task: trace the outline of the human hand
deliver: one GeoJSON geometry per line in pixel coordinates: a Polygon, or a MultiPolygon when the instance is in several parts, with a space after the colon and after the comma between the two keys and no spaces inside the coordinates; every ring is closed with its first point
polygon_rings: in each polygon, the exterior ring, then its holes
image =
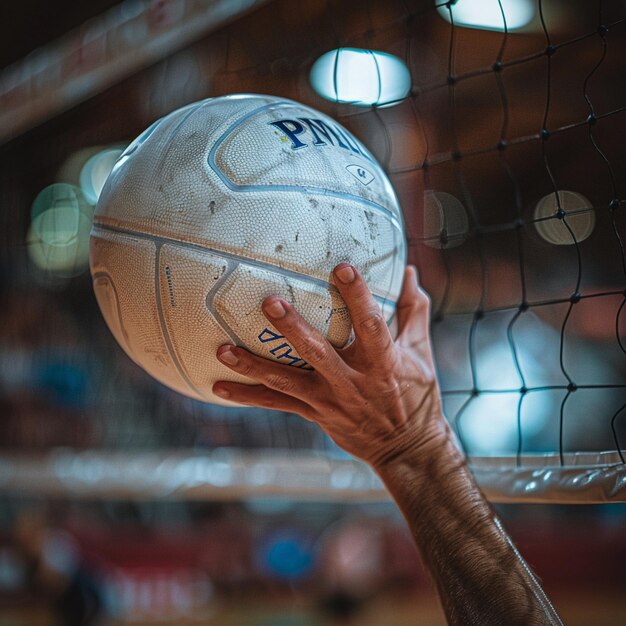
{"type": "Polygon", "coordinates": [[[340,264],[334,271],[336,285],[350,313],[356,339],[344,348],[336,349],[315,329],[310,326],[287,301],[274,296],[265,299],[262,306],[266,317],[315,370],[307,370],[291,367],[259,357],[239,347],[223,344],[216,355],[229,368],[255,381],[255,385],[221,381],[214,384],[213,393],[238,403],[296,413],[318,424],[344,450],[376,467],[419,448],[436,447],[448,438],[448,427],[443,417],[429,334],[429,298],[418,286],[416,270],[410,266],[406,269],[402,291],[397,306],[398,337],[394,342],[380,309],[358,271],[349,264],[340,264]]]}

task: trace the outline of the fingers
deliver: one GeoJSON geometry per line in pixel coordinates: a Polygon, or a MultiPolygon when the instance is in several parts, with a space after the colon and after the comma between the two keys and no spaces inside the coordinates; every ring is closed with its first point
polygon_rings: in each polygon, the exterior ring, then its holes
{"type": "Polygon", "coordinates": [[[381,310],[359,272],[352,266],[348,264],[340,264],[334,271],[336,285],[350,313],[354,330],[360,350],[370,357],[378,359],[381,355],[392,343],[392,338],[381,310]]]}
{"type": "Polygon", "coordinates": [[[430,309],[430,300],[428,296],[418,285],[417,272],[414,266],[408,266],[405,272],[403,287],[397,303],[398,333],[398,341],[404,345],[417,345],[429,341],[430,309]]]}
{"type": "Polygon", "coordinates": [[[313,421],[314,410],[304,402],[295,398],[269,388],[264,385],[249,385],[231,382],[221,381],[214,384],[213,388],[213,392],[220,397],[237,403],[275,410],[298,414],[308,420],[313,421]]]}
{"type": "MultiPolygon", "coordinates": [[[[277,363],[255,355],[244,349],[229,345],[225,345],[218,349],[217,356],[219,360],[231,369],[282,394],[296,398],[303,399],[312,395],[313,391],[313,380],[309,371],[277,363]]],[[[247,388],[251,386],[247,385],[243,386],[247,388]]]]}
{"type": "Polygon", "coordinates": [[[297,351],[300,357],[308,363],[325,378],[335,380],[342,377],[342,369],[346,367],[334,348],[320,332],[305,321],[289,303],[277,297],[273,296],[266,299],[263,303],[263,311],[267,318],[276,328],[292,345],[297,351]]]}
{"type": "Polygon", "coordinates": [[[429,300],[427,295],[420,288],[418,282],[417,271],[414,266],[410,265],[406,267],[401,294],[397,302],[397,310],[398,328],[400,334],[408,322],[419,310],[428,309],[429,305],[429,300]]]}

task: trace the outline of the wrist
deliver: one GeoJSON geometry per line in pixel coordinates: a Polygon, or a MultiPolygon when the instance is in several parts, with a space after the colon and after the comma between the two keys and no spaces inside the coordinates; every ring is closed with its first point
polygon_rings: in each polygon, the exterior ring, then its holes
{"type": "Polygon", "coordinates": [[[369,464],[382,478],[385,473],[393,472],[396,468],[409,467],[414,471],[421,467],[425,468],[431,467],[434,462],[448,459],[452,462],[456,462],[463,457],[447,421],[441,412],[437,412],[428,422],[428,427],[419,427],[412,425],[406,428],[404,432],[398,432],[393,441],[377,453],[376,457],[369,460],[369,464]]]}
{"type": "Polygon", "coordinates": [[[462,453],[457,444],[456,439],[446,422],[443,431],[393,457],[388,458],[372,466],[407,519],[427,518],[433,515],[439,515],[438,509],[445,503],[458,502],[468,497],[475,504],[480,498],[462,453]]]}

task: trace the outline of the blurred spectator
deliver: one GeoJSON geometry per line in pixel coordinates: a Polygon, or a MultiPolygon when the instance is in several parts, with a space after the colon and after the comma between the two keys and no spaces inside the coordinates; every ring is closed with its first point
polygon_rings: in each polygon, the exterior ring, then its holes
{"type": "Polygon", "coordinates": [[[49,527],[42,511],[33,509],[22,512],[16,519],[13,526],[14,547],[25,562],[27,577],[27,584],[35,593],[39,593],[49,600],[59,626],[88,626],[96,624],[101,612],[101,597],[95,577],[82,557],[79,546],[68,533],[49,527]]]}

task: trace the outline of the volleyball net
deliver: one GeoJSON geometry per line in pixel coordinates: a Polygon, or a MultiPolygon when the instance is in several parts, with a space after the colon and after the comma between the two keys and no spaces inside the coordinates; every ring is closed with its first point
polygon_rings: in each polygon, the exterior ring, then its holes
{"type": "Polygon", "coordinates": [[[3,419],[0,488],[4,493],[80,497],[227,499],[280,495],[298,499],[385,499],[381,484],[365,466],[349,458],[315,426],[295,416],[248,408],[234,409],[205,405],[177,395],[152,380],[123,356],[101,320],[84,265],[76,261],[85,221],[56,212],[55,223],[41,219],[49,193],[28,213],[36,191],[56,181],[82,189],[81,216],[95,200],[80,185],[98,169],[83,170],[104,144],[120,146],[159,116],[193,100],[224,93],[257,92],[288,96],[327,112],[349,128],[372,150],[390,175],[405,214],[410,257],[433,301],[432,333],[445,410],[483,490],[494,501],[597,502],[626,500],[626,256],[624,249],[626,97],[626,9],[614,2],[484,2],[484,14],[469,13],[466,2],[343,0],[298,7],[285,0],[274,0],[216,31],[166,50],[161,61],[81,105],[69,118],[56,119],[3,148],[2,201],[13,208],[5,213],[1,350],[3,419]],[[30,177],[23,172],[37,148],[39,156],[30,177]],[[311,75],[311,66],[330,53],[320,72],[311,75]],[[60,248],[73,257],[65,267],[60,248]]]}

